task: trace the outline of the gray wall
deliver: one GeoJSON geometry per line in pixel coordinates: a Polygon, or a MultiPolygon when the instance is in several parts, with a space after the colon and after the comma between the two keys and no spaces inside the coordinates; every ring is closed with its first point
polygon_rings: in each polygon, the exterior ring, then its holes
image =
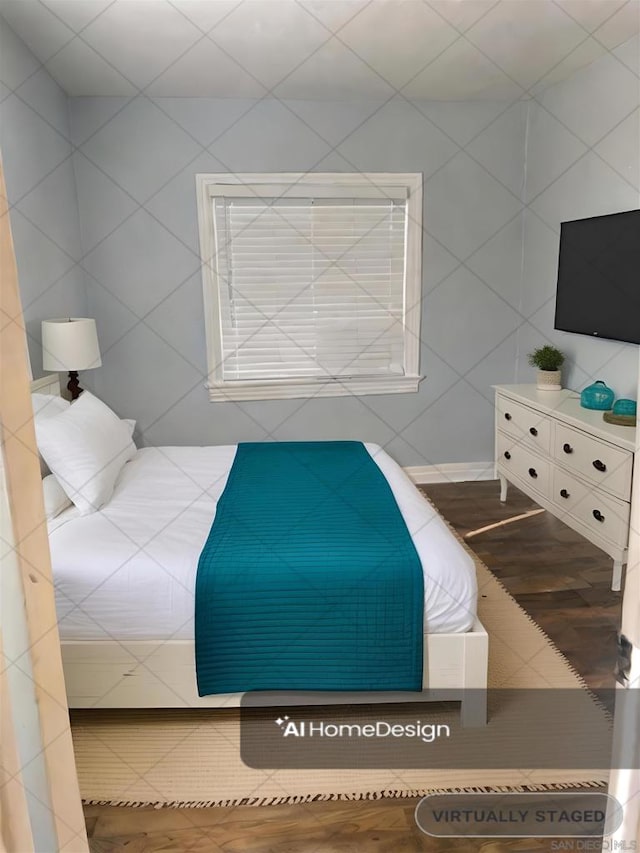
{"type": "Polygon", "coordinates": [[[523,312],[528,318],[519,335],[519,381],[532,381],[535,372],[526,364],[526,354],[537,345],[551,341],[567,354],[568,362],[564,371],[563,384],[578,391],[596,379],[603,379],[621,396],[637,397],[638,346],[553,331],[553,320],[560,222],[568,220],[639,208],[640,122],[638,106],[640,98],[639,69],[640,45],[636,37],[567,80],[546,90],[530,105],[526,168],[526,202],[523,267],[523,312]]]}
{"type": "Polygon", "coordinates": [[[549,339],[569,355],[564,384],[577,389],[596,378],[603,378],[620,394],[635,396],[638,348],[553,332],[553,305],[560,221],[638,206],[638,121],[637,38],[529,102],[409,103],[398,96],[387,103],[245,101],[173,98],[75,98],[69,100],[0,18],[0,134],[34,375],[40,376],[39,321],[65,313],[96,316],[105,366],[83,379],[121,414],[137,418],[144,443],[218,443],[267,438],[362,438],[382,443],[402,465],[488,460],[493,456],[491,383],[533,380],[525,354],[549,339]],[[421,368],[425,376],[418,394],[241,403],[209,403],[204,385],[206,361],[194,181],[197,171],[416,170],[425,174],[424,297],[421,368]]]}
{"type": "Polygon", "coordinates": [[[153,444],[229,443],[241,440],[359,437],[383,444],[398,461],[405,465],[490,459],[492,455],[492,409],[490,384],[515,379],[522,232],[521,205],[526,103],[412,104],[398,97],[385,104],[178,99],[75,98],[70,101],[82,243],[87,281],[89,315],[97,317],[104,364],[94,375],[95,391],[121,414],[137,418],[145,442],[153,444]],[[209,171],[423,171],[425,179],[424,302],[422,368],[425,378],[418,394],[241,403],[210,403],[204,386],[206,362],[194,174],[209,171]]]}
{"type": "Polygon", "coordinates": [[[84,316],[87,307],[83,272],[77,264],[81,256],[77,201],[70,140],[67,96],[0,16],[0,142],[8,196],[11,207],[10,216],[33,375],[42,376],[40,320],[60,316],[84,316]]]}

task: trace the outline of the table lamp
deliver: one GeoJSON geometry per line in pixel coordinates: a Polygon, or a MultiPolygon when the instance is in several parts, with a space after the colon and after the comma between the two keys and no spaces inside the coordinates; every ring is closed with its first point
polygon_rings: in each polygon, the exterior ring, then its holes
{"type": "Polygon", "coordinates": [[[64,318],[42,321],[43,370],[56,372],[69,371],[69,380],[67,387],[73,401],[78,398],[83,389],[79,386],[78,371],[99,367],[102,363],[100,354],[95,320],[87,318],[64,318]]]}

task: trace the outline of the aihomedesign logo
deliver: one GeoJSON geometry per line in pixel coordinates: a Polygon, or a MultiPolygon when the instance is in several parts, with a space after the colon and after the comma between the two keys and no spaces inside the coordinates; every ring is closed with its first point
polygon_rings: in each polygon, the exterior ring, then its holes
{"type": "Polygon", "coordinates": [[[295,721],[290,719],[288,714],[277,718],[274,722],[280,729],[283,737],[310,738],[352,739],[367,738],[409,738],[418,739],[425,743],[432,743],[439,738],[449,738],[451,734],[450,727],[445,724],[423,724],[420,720],[410,723],[392,723],[382,720],[371,723],[362,724],[350,723],[327,723],[321,720],[303,720],[295,721]]]}

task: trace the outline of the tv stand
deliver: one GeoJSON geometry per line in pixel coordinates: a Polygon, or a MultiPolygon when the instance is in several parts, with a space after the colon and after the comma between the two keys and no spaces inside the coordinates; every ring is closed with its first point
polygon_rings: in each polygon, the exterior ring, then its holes
{"type": "Polygon", "coordinates": [[[506,501],[510,481],[539,504],[611,556],[613,560],[612,589],[620,591],[623,567],[627,559],[631,495],[636,429],[607,424],[602,418],[602,412],[581,408],[578,394],[569,390],[541,391],[534,385],[495,385],[495,427],[496,473],[500,481],[500,501],[506,501]]]}

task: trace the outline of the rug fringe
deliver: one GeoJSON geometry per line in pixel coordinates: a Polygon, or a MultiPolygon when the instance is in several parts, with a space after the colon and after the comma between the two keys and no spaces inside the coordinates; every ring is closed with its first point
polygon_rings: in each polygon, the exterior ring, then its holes
{"type": "Polygon", "coordinates": [[[418,798],[436,794],[469,793],[527,793],[550,792],[578,789],[607,789],[608,781],[603,779],[587,781],[579,780],[572,782],[529,784],[524,785],[451,787],[405,790],[390,789],[378,791],[355,793],[332,793],[284,796],[265,798],[258,797],[215,800],[175,801],[161,802],[153,801],[113,800],[81,799],[84,806],[104,806],[160,809],[230,807],[246,806],[250,807],[305,804],[315,802],[337,802],[374,801],[384,799],[401,799],[418,798]]]}

